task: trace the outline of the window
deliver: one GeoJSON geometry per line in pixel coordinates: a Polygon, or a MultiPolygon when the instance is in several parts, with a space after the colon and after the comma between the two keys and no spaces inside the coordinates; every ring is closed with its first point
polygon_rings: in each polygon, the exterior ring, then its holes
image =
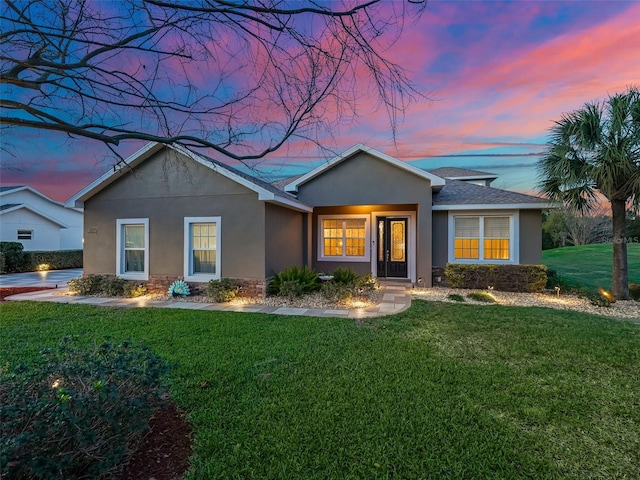
{"type": "Polygon", "coordinates": [[[17,230],[17,239],[20,240],[31,240],[33,236],[33,230],[17,230]]]}
{"type": "Polygon", "coordinates": [[[184,237],[185,241],[184,248],[184,276],[186,280],[202,282],[220,278],[220,229],[221,221],[220,217],[185,217],[184,222],[184,237]]]}
{"type": "Polygon", "coordinates": [[[345,215],[340,217],[331,217],[323,216],[319,217],[319,235],[318,260],[364,261],[369,260],[369,253],[368,240],[369,236],[367,223],[369,218],[365,216],[349,215],[345,215]]]}
{"type": "Polygon", "coordinates": [[[148,274],[149,252],[148,248],[149,238],[149,228],[148,219],[118,219],[116,222],[117,226],[116,245],[116,274],[122,278],[134,280],[148,280],[148,274]]]}
{"type": "Polygon", "coordinates": [[[514,215],[495,216],[489,215],[474,216],[470,215],[454,215],[452,219],[453,243],[452,261],[476,263],[516,262],[514,248],[514,215]]]}

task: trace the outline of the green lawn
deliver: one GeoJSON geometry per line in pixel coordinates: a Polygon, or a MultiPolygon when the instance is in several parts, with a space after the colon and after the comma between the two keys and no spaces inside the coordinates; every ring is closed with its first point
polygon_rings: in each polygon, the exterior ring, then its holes
{"type": "Polygon", "coordinates": [[[578,479],[640,478],[640,324],[551,309],[444,304],[415,301],[412,307],[399,315],[358,323],[340,319],[158,309],[111,309],[88,306],[35,303],[10,303],[0,305],[0,366],[33,359],[43,347],[55,345],[66,333],[77,336],[81,342],[98,342],[107,334],[115,341],[129,338],[148,342],[156,352],[177,365],[169,378],[174,400],[186,411],[195,431],[195,445],[188,479],[332,479],[419,478],[486,479],[555,478],[578,479]]]}
{"type": "MultiPolygon", "coordinates": [[[[601,287],[607,289],[611,289],[612,271],[612,244],[595,244],[580,246],[556,248],[542,252],[542,263],[556,272],[571,283],[580,286],[596,289],[601,287]]],[[[631,242],[628,246],[628,260],[629,282],[640,283],[640,244],[631,242]]]]}

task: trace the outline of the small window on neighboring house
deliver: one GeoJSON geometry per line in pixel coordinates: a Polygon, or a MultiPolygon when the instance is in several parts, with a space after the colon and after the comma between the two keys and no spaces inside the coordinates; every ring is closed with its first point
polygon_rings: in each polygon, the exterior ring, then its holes
{"type": "Polygon", "coordinates": [[[184,222],[184,276],[186,280],[202,282],[220,278],[220,239],[221,217],[185,217],[184,222]]]}
{"type": "Polygon", "coordinates": [[[148,280],[149,266],[149,228],[148,219],[117,219],[116,246],[116,274],[122,278],[136,280],[148,280]]]}
{"type": "Polygon", "coordinates": [[[20,240],[32,240],[33,236],[33,231],[31,230],[18,230],[17,233],[17,239],[20,240]]]}
{"type": "Polygon", "coordinates": [[[362,261],[369,259],[368,235],[367,220],[367,216],[347,215],[340,217],[329,217],[323,216],[319,218],[319,237],[320,242],[318,250],[320,260],[362,261]]]}
{"type": "Polygon", "coordinates": [[[512,216],[478,216],[456,215],[453,219],[453,261],[485,262],[490,263],[497,261],[514,261],[513,242],[513,233],[512,216]]]}

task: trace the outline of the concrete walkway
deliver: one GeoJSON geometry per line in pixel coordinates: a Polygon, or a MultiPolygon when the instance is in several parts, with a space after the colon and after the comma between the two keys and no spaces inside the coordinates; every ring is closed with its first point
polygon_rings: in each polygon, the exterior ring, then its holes
{"type": "MultiPolygon", "coordinates": [[[[160,301],[141,298],[110,298],[74,295],[69,295],[67,287],[14,295],[4,299],[10,301],[40,301],[70,304],[85,304],[109,307],[140,307],[173,308],[196,310],[209,310],[243,312],[276,314],[283,315],[299,315],[320,317],[362,318],[383,316],[398,313],[408,308],[411,304],[410,285],[389,283],[381,286],[383,290],[382,301],[377,305],[372,307],[356,309],[322,309],[282,307],[278,307],[255,304],[244,305],[240,304],[207,303],[171,300],[160,301]]],[[[3,275],[1,286],[7,286],[4,281],[3,275]]]]}

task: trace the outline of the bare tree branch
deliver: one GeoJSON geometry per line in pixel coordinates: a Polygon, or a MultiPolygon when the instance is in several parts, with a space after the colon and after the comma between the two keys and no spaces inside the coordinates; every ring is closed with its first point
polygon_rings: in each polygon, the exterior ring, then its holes
{"type": "Polygon", "coordinates": [[[377,0],[348,0],[323,4],[311,0],[293,4],[279,0],[236,2],[224,0],[197,0],[190,2],[159,0],[125,0],[115,3],[84,0],[6,0],[0,8],[2,50],[0,54],[0,125],[47,130],[96,140],[114,148],[127,139],[182,143],[210,149],[236,160],[249,161],[265,157],[293,138],[316,141],[320,134],[330,135],[334,123],[357,118],[363,87],[374,86],[365,100],[384,108],[389,120],[391,137],[396,138],[397,120],[409,103],[426,97],[414,87],[402,68],[386,56],[402,29],[404,16],[419,15],[425,6],[377,0]]]}

